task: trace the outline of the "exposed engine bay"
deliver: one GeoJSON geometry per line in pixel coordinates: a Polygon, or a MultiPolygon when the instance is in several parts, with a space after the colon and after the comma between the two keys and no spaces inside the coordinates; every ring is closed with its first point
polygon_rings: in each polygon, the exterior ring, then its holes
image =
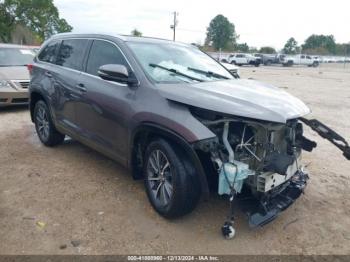
{"type": "MultiPolygon", "coordinates": [[[[197,145],[199,149],[208,153],[218,176],[218,195],[229,195],[231,206],[229,218],[222,227],[222,231],[225,237],[231,238],[234,234],[233,198],[244,200],[242,206],[248,215],[250,227],[261,226],[273,220],[279,213],[291,205],[303,192],[309,177],[301,162],[302,150],[310,152],[316,147],[316,143],[303,136],[303,125],[307,120],[299,118],[288,120],[286,124],[228,116],[219,115],[214,112],[194,108],[191,111],[193,115],[213,132],[216,136],[215,140],[202,142],[197,145]]],[[[349,147],[344,139],[344,155],[347,157],[349,147]]],[[[334,133],[329,136],[335,138],[334,133]]],[[[341,140],[340,135],[336,140],[341,140]]],[[[325,138],[326,135],[319,134],[325,138]]],[[[325,130],[324,125],[321,129],[325,130]]]]}
{"type": "MultiPolygon", "coordinates": [[[[267,192],[277,187],[286,181],[299,170],[302,168],[300,162],[302,149],[309,151],[316,147],[316,143],[306,139],[303,135],[302,124],[295,120],[290,121],[287,125],[267,123],[262,123],[251,121],[245,121],[239,119],[225,118],[215,121],[203,121],[216,135],[219,139],[217,150],[212,152],[212,159],[217,165],[220,170],[222,167],[223,163],[232,163],[237,166],[241,166],[241,171],[248,168],[249,172],[246,178],[246,182],[250,187],[254,196],[259,192],[267,192]]],[[[241,188],[236,188],[237,193],[240,193],[241,188]]]]}

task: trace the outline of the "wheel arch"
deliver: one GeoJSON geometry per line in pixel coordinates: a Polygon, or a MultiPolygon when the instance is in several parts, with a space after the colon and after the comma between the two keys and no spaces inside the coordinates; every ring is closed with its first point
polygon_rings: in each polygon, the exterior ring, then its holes
{"type": "Polygon", "coordinates": [[[131,136],[129,146],[129,161],[128,165],[132,173],[134,179],[142,179],[142,173],[141,168],[143,160],[142,158],[148,142],[155,138],[162,138],[167,140],[177,145],[183,151],[194,166],[200,182],[202,196],[205,200],[209,198],[209,190],[207,178],[201,162],[197,154],[192,145],[185,140],[182,136],[165,127],[152,123],[141,123],[138,127],[134,129],[131,136]]]}
{"type": "Polygon", "coordinates": [[[45,96],[40,92],[35,90],[30,93],[29,100],[29,107],[31,119],[32,122],[34,122],[34,112],[35,104],[40,100],[44,100],[48,105],[46,98],[45,100],[45,96]]]}

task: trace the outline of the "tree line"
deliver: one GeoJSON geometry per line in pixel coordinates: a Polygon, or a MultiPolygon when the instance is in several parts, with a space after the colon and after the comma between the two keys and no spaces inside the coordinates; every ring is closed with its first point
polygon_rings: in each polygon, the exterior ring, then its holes
{"type": "MultiPolygon", "coordinates": [[[[202,48],[206,50],[214,49],[216,51],[221,50],[231,52],[235,51],[239,52],[264,53],[270,54],[277,52],[273,47],[265,46],[258,49],[251,47],[246,43],[238,43],[239,36],[236,32],[234,24],[229,21],[224,15],[218,15],[212,19],[207,29],[207,33],[205,43],[202,48]]],[[[288,39],[281,51],[286,54],[295,54],[302,53],[322,55],[350,55],[350,43],[341,44],[336,42],[333,35],[318,35],[314,34],[309,36],[302,45],[298,45],[298,42],[292,37],[288,39]]]]}
{"type": "Polygon", "coordinates": [[[28,28],[35,37],[38,43],[42,42],[53,34],[64,32],[69,32],[73,29],[66,20],[60,17],[57,7],[54,5],[52,0],[5,0],[0,2],[0,38],[1,42],[9,43],[11,40],[12,34],[18,25],[28,28]]]}

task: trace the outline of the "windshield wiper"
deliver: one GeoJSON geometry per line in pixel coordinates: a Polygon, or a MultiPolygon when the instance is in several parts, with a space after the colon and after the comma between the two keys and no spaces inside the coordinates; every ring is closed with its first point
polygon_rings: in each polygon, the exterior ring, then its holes
{"type": "Polygon", "coordinates": [[[213,71],[206,71],[194,68],[188,67],[188,70],[195,71],[193,72],[199,73],[205,75],[209,77],[213,77],[223,79],[229,79],[228,77],[221,75],[217,73],[211,72],[213,71]]]}
{"type": "Polygon", "coordinates": [[[168,71],[177,75],[185,77],[190,79],[193,80],[201,82],[205,81],[204,80],[188,75],[177,70],[176,69],[164,67],[160,65],[152,63],[150,63],[149,66],[154,67],[155,67],[168,71]]]}

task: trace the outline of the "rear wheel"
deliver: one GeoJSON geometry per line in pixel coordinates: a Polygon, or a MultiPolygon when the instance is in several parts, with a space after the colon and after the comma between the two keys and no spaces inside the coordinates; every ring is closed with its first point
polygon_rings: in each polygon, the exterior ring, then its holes
{"type": "Polygon", "coordinates": [[[34,121],[36,129],[36,131],[41,142],[47,146],[54,146],[63,142],[65,135],[62,134],[57,131],[52,121],[49,109],[45,102],[43,100],[39,100],[35,105],[34,112],[34,121]]]}
{"type": "Polygon", "coordinates": [[[157,212],[163,216],[169,218],[175,218],[186,214],[192,211],[197,204],[200,196],[200,189],[199,182],[196,176],[194,166],[188,162],[180,150],[173,146],[163,139],[157,139],[149,144],[146,150],[144,162],[144,178],[146,191],[149,199],[152,205],[157,212]]]}

